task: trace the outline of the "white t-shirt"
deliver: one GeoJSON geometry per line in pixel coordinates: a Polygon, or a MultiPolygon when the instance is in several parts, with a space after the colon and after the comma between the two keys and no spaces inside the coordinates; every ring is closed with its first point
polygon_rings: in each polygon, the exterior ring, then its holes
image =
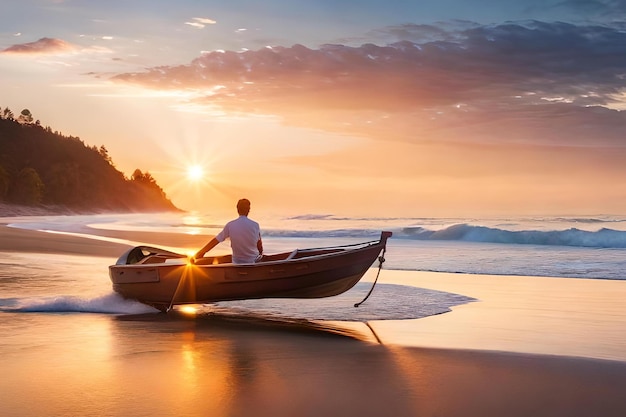
{"type": "Polygon", "coordinates": [[[257,247],[257,242],[261,237],[259,224],[246,216],[242,215],[237,218],[227,223],[224,228],[215,238],[220,242],[230,238],[234,263],[254,263],[259,255],[259,251],[257,247]]]}

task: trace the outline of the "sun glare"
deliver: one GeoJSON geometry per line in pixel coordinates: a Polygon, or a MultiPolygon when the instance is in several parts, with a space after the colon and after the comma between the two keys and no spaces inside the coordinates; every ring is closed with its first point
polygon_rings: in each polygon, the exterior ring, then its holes
{"type": "Polygon", "coordinates": [[[187,178],[192,181],[197,181],[201,180],[204,176],[204,170],[202,166],[198,165],[193,165],[188,167],[187,172],[187,178]]]}
{"type": "Polygon", "coordinates": [[[180,312],[187,315],[195,315],[197,312],[196,308],[192,306],[188,305],[186,305],[181,307],[180,308],[180,312]]]}

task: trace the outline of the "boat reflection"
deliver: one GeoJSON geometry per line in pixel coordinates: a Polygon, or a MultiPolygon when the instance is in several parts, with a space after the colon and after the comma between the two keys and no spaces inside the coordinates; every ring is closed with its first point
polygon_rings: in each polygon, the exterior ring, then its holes
{"type": "MultiPolygon", "coordinates": [[[[252,331],[291,334],[307,334],[322,337],[336,337],[368,342],[380,343],[373,330],[367,323],[359,322],[324,321],[315,321],[298,318],[291,318],[261,313],[256,313],[249,310],[226,308],[207,305],[186,305],[178,307],[166,314],[151,314],[123,315],[115,317],[115,321],[122,322],[147,323],[168,323],[166,327],[168,332],[179,330],[184,331],[190,327],[199,333],[210,332],[214,337],[222,332],[229,333],[233,332],[252,331]]],[[[160,329],[149,326],[146,330],[160,331],[160,329]]]]}
{"type": "MultiPolygon", "coordinates": [[[[316,410],[316,415],[373,415],[371,410],[378,410],[383,416],[385,408],[377,401],[378,395],[392,396],[405,386],[404,376],[389,359],[390,351],[378,343],[366,323],[327,322],[285,318],[232,310],[214,310],[200,305],[193,314],[182,310],[174,310],[167,314],[150,314],[118,316],[112,320],[114,339],[113,356],[121,359],[113,362],[122,386],[130,390],[129,397],[147,395],[162,407],[165,403],[173,415],[254,416],[276,416],[299,415],[308,410],[316,410]]],[[[399,415],[412,415],[412,401],[408,398],[398,398],[393,408],[403,411],[399,415]]],[[[144,413],[159,410],[142,409],[144,413]]]]}

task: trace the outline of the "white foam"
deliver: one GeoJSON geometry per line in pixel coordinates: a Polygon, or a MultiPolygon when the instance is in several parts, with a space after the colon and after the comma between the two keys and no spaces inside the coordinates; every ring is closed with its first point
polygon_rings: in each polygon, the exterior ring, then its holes
{"type": "Polygon", "coordinates": [[[111,293],[93,298],[85,298],[74,296],[64,296],[46,297],[26,298],[16,300],[15,306],[9,309],[12,311],[25,312],[47,312],[58,313],[73,312],[92,313],[115,314],[141,314],[159,312],[156,309],[136,301],[128,300],[115,293],[111,293]]]}
{"type": "Polygon", "coordinates": [[[244,315],[252,313],[285,318],[295,319],[366,322],[376,320],[393,320],[416,319],[449,312],[452,307],[474,301],[475,299],[461,295],[414,287],[394,284],[377,284],[369,299],[358,307],[353,305],[362,300],[371,287],[371,283],[361,282],[347,292],[338,296],[319,299],[270,299],[234,301],[215,303],[210,308],[217,313],[240,314],[244,315]]]}

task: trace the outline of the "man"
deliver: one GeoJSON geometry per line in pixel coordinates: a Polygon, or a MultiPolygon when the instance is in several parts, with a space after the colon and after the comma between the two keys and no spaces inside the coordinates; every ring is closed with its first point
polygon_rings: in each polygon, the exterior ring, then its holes
{"type": "Polygon", "coordinates": [[[195,254],[194,258],[200,258],[218,244],[230,237],[233,256],[233,262],[238,264],[245,263],[253,263],[262,257],[263,249],[259,224],[247,217],[250,210],[250,201],[247,199],[240,199],[237,204],[238,218],[227,223],[221,232],[210,241],[201,249],[195,254]]]}

